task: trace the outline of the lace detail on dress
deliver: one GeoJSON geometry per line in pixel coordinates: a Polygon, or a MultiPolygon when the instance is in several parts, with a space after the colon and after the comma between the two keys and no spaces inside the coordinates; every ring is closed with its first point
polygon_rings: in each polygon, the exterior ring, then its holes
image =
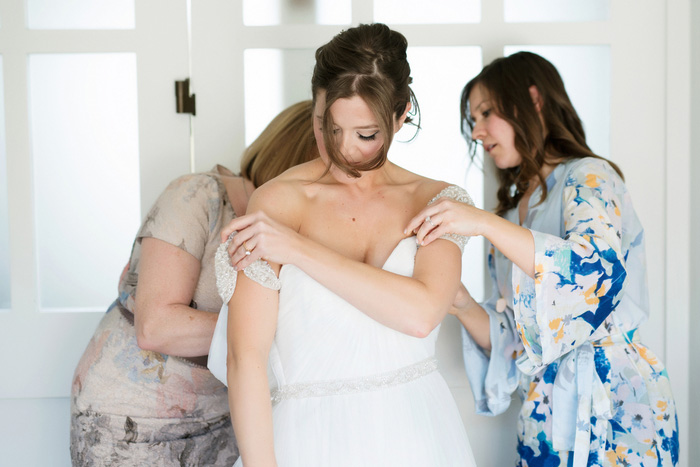
{"type": "Polygon", "coordinates": [[[245,268],[244,272],[247,277],[261,285],[267,288],[275,290],[281,290],[281,282],[267,262],[259,259],[245,268]]]}
{"type": "MultiPolygon", "coordinates": [[[[445,188],[432,199],[428,204],[428,205],[432,204],[441,197],[447,197],[459,202],[465,203],[473,206],[475,204],[467,191],[460,187],[455,185],[450,185],[445,188]]],[[[439,237],[451,241],[457,245],[463,253],[463,251],[469,239],[469,237],[457,234],[449,233],[439,237]]]]}
{"type": "MultiPolygon", "coordinates": [[[[215,256],[215,262],[216,282],[218,291],[225,305],[229,302],[235,290],[237,278],[237,273],[230,264],[230,259],[227,250],[236,231],[229,236],[228,240],[220,245],[217,250],[215,256]]],[[[258,260],[245,268],[244,272],[247,277],[265,287],[275,290],[280,290],[281,283],[268,263],[262,260],[258,260]]]]}
{"type": "Polygon", "coordinates": [[[404,384],[422,377],[437,370],[438,364],[435,358],[431,357],[421,361],[392,371],[360,378],[323,381],[285,385],[271,393],[272,405],[277,404],[283,400],[336,395],[342,395],[361,392],[366,392],[404,384]]]}

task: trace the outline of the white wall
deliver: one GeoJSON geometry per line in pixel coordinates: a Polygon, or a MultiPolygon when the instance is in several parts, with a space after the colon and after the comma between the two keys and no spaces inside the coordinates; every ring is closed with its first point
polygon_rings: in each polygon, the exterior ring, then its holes
{"type": "MultiPolygon", "coordinates": [[[[700,237],[700,183],[694,182],[700,179],[700,28],[691,26],[691,176],[691,220],[690,224],[691,232],[690,239],[696,239],[700,237]]],[[[689,387],[695,394],[700,384],[700,342],[697,338],[700,334],[700,315],[697,310],[700,299],[700,267],[700,243],[691,240],[690,295],[690,372],[689,387]]],[[[686,451],[686,459],[700,459],[700,400],[696,397],[691,397],[689,415],[689,444],[687,448],[681,446],[681,450],[686,451]]],[[[691,12],[690,25],[700,25],[700,2],[694,0],[691,4],[691,12]]]]}

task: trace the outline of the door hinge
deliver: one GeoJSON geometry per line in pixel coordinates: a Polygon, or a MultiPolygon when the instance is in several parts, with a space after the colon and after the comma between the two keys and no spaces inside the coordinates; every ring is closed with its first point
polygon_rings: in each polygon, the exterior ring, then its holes
{"type": "Polygon", "coordinates": [[[189,78],[182,81],[175,81],[176,107],[176,113],[189,113],[195,116],[196,114],[196,101],[195,94],[190,95],[189,86],[189,78]]]}

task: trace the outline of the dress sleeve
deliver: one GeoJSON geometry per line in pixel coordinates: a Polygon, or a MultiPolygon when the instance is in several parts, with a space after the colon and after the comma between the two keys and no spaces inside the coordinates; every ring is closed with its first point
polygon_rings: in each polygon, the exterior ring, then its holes
{"type": "MultiPolygon", "coordinates": [[[[235,233],[232,233],[226,241],[219,246],[215,255],[215,265],[217,288],[225,306],[228,304],[234,292],[237,278],[237,273],[230,264],[230,260],[227,249],[235,233]]],[[[257,260],[245,268],[243,272],[247,277],[265,287],[275,290],[280,290],[281,286],[281,282],[268,263],[262,260],[257,260]]]]}
{"type": "Polygon", "coordinates": [[[171,182],[158,199],[147,215],[137,235],[137,240],[148,237],[157,238],[173,245],[189,253],[201,261],[208,241],[211,235],[215,234],[214,230],[222,208],[222,199],[218,181],[212,176],[205,174],[195,174],[181,177],[171,182]]]}
{"type": "Polygon", "coordinates": [[[505,302],[500,296],[495,268],[495,248],[491,246],[488,258],[488,264],[493,286],[492,296],[486,302],[481,304],[489,316],[491,349],[490,353],[485,352],[474,340],[467,330],[462,326],[463,355],[465,368],[475,401],[476,412],[483,415],[497,415],[506,411],[510,404],[513,392],[517,389],[519,381],[519,375],[516,364],[516,358],[524,351],[518,336],[512,312],[504,307],[505,302]]]}
{"type": "Polygon", "coordinates": [[[589,160],[574,166],[566,178],[562,198],[562,218],[564,222],[564,238],[532,230],[535,243],[535,279],[531,278],[514,265],[512,279],[514,311],[518,332],[525,346],[525,353],[518,361],[519,369],[528,374],[532,374],[586,342],[592,334],[617,306],[622,296],[627,275],[625,254],[622,242],[622,219],[620,208],[627,194],[624,184],[606,161],[589,160]]]}
{"type": "MultiPolygon", "coordinates": [[[[210,347],[207,365],[212,374],[225,385],[227,385],[227,354],[228,350],[227,337],[228,304],[235,290],[238,272],[231,266],[227,249],[236,232],[233,232],[226,241],[219,246],[215,254],[215,266],[217,289],[223,301],[223,304],[218,316],[210,347]]],[[[281,282],[268,263],[262,260],[257,260],[242,271],[247,277],[265,287],[275,290],[281,289],[281,282]]]]}
{"type": "MultiPolygon", "coordinates": [[[[474,202],[466,190],[456,185],[450,185],[437,194],[428,204],[429,206],[442,197],[447,197],[455,200],[464,203],[474,206],[474,202]]],[[[448,233],[440,237],[440,238],[448,240],[454,243],[459,247],[462,253],[470,237],[451,233],[448,233]]]]}

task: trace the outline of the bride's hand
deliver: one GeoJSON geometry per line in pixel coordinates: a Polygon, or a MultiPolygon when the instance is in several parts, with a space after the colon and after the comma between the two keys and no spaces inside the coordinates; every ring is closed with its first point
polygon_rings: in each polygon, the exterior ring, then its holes
{"type": "Polygon", "coordinates": [[[445,197],[444,196],[422,210],[409,221],[404,233],[408,234],[412,232],[416,234],[416,239],[419,244],[426,245],[448,233],[470,236],[483,235],[482,225],[491,214],[474,206],[445,197]]]}
{"type": "Polygon", "coordinates": [[[287,264],[292,263],[292,255],[300,250],[299,246],[301,238],[297,232],[272,219],[262,210],[233,219],[222,231],[221,236],[222,243],[226,241],[231,234],[235,233],[228,249],[232,266],[240,271],[258,259],[280,264],[287,264]]]}

